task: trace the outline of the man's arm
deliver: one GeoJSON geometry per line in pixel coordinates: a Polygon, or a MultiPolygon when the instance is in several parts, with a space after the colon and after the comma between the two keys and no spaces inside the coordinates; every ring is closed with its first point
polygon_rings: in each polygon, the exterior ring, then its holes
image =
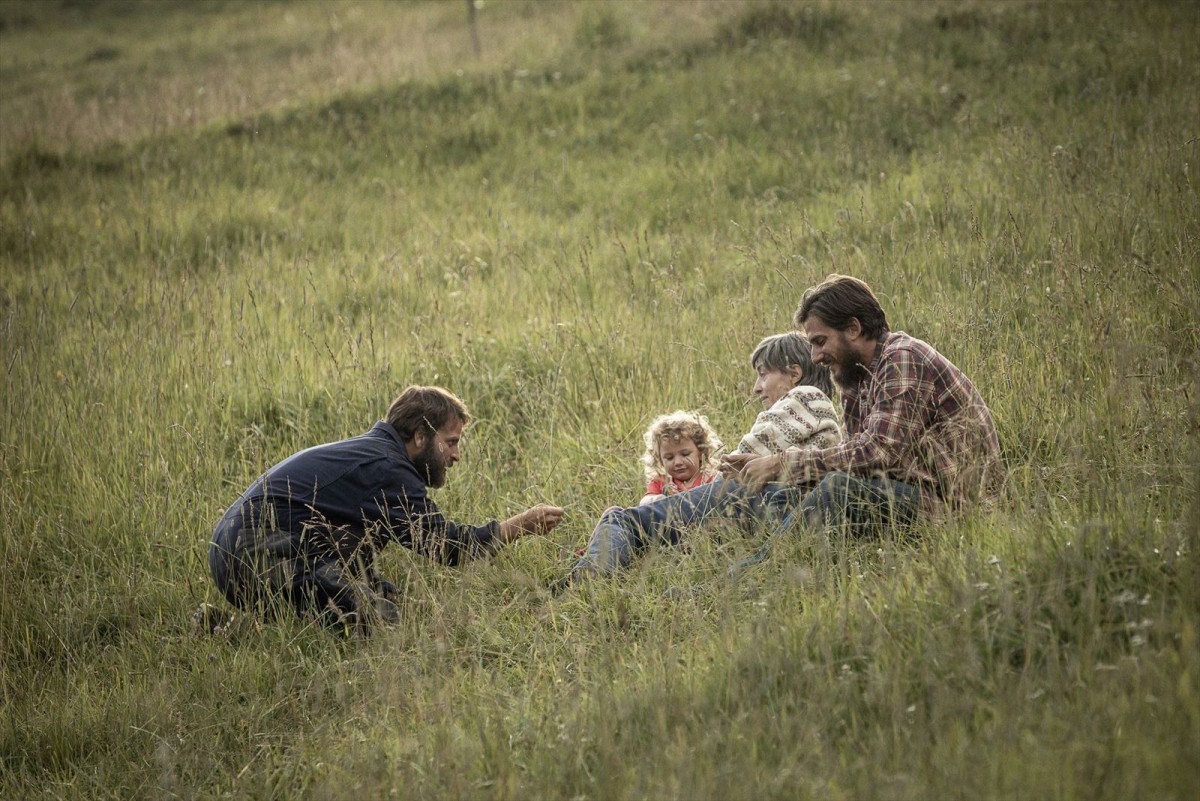
{"type": "Polygon", "coordinates": [[[498,533],[499,522],[491,521],[479,526],[460,524],[447,519],[433,500],[428,497],[423,484],[413,481],[396,483],[376,498],[378,514],[385,524],[377,536],[393,540],[438,562],[453,566],[493,549],[492,542],[498,533]]]}
{"type": "Polygon", "coordinates": [[[498,523],[498,532],[495,538],[496,548],[510,543],[521,537],[531,535],[541,535],[547,533],[558,525],[565,513],[562,508],[545,504],[539,504],[527,510],[498,523]]]}
{"type": "Polygon", "coordinates": [[[410,516],[407,522],[408,536],[399,538],[402,543],[440,563],[455,566],[484,553],[492,552],[497,547],[495,541],[499,534],[500,523],[493,520],[478,526],[459,523],[446,519],[434,503],[428,501],[423,512],[410,516]]]}
{"type": "Polygon", "coordinates": [[[785,467],[784,453],[776,453],[761,455],[749,453],[731,453],[722,457],[720,469],[722,476],[739,482],[756,491],[771,482],[779,479],[783,476],[785,467]]]}
{"type": "Polygon", "coordinates": [[[927,375],[927,364],[908,348],[891,351],[887,358],[879,364],[868,396],[860,399],[869,405],[860,431],[842,443],[823,449],[804,449],[789,453],[782,471],[794,482],[814,481],[829,472],[840,471],[858,475],[867,475],[878,472],[892,473],[902,464],[927,428],[926,419],[934,407],[934,385],[927,375]]]}
{"type": "Polygon", "coordinates": [[[419,488],[399,487],[386,504],[387,512],[386,535],[436,561],[453,566],[481,555],[495,553],[502,546],[522,536],[547,532],[556,526],[563,516],[563,509],[545,504],[541,504],[500,522],[492,521],[478,526],[459,523],[446,519],[434,501],[425,494],[423,486],[419,488]]]}

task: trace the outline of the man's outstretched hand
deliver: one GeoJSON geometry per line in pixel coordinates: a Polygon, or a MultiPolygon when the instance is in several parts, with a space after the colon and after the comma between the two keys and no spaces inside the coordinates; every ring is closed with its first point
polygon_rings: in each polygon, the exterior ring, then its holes
{"type": "Polygon", "coordinates": [[[499,523],[499,539],[506,544],[524,536],[546,534],[558,525],[564,514],[563,508],[544,504],[539,504],[529,509],[499,523]]]}

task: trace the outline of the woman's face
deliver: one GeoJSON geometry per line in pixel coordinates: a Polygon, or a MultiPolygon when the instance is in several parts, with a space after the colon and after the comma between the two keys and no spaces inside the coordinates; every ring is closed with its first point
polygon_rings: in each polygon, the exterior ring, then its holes
{"type": "Polygon", "coordinates": [[[764,408],[770,408],[789,391],[799,384],[803,377],[802,371],[798,365],[792,365],[784,370],[770,370],[760,366],[757,371],[758,376],[754,386],[754,393],[760,400],[764,408]]]}

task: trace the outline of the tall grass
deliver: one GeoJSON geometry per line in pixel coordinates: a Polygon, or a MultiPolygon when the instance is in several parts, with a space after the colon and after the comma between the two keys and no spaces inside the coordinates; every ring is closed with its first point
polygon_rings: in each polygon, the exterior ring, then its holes
{"type": "Polygon", "coordinates": [[[1197,518],[1200,256],[1196,8],[1168,3],[484,4],[478,15],[485,56],[472,57],[460,3],[0,5],[6,114],[0,128],[0,353],[4,374],[0,421],[0,797],[940,798],[945,797],[1187,798],[1200,780],[1197,518]],[[972,376],[993,408],[1011,474],[1006,500],[996,510],[925,527],[915,540],[849,540],[839,532],[797,534],[735,583],[724,569],[758,545],[755,536],[715,527],[695,531],[685,551],[652,551],[626,574],[554,598],[546,590],[607,504],[640,496],[637,444],[650,417],[679,406],[703,409],[726,439],[750,424],[748,353],[762,335],[786,329],[802,289],[833,271],[859,274],[877,289],[894,326],[932,342],[972,376]],[[200,602],[221,602],[207,580],[205,542],[220,512],[263,468],[301,447],[365,431],[408,382],[446,384],[479,416],[440,502],[455,519],[480,522],[546,499],[569,509],[559,530],[457,571],[393,548],[381,566],[407,586],[404,622],[371,640],[341,639],[291,621],[197,637],[188,616],[200,602]],[[195,80],[213,103],[190,113],[180,96],[195,80]],[[120,114],[78,112],[107,90],[120,114]]]}

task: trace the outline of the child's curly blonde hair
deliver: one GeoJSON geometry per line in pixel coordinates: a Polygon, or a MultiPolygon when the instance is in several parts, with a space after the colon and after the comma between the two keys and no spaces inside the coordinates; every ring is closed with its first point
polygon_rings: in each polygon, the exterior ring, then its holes
{"type": "Polygon", "coordinates": [[[687,438],[693,442],[699,453],[699,473],[715,473],[715,456],[724,445],[705,417],[695,412],[678,410],[654,419],[644,434],[645,451],[640,460],[643,465],[646,479],[650,481],[665,475],[666,471],[660,457],[661,445],[664,440],[675,442],[687,438]]]}

